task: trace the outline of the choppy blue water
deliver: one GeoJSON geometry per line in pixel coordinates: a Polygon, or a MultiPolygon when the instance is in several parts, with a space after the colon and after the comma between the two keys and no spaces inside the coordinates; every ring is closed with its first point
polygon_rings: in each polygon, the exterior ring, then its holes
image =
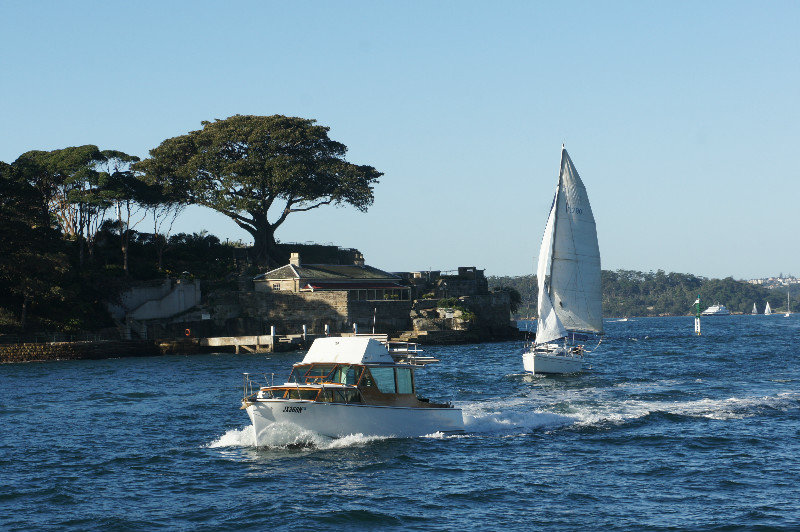
{"type": "Polygon", "coordinates": [[[443,362],[418,373],[418,389],[434,399],[452,399],[465,410],[467,434],[406,439],[347,438],[334,441],[308,433],[279,431],[271,448],[251,448],[247,416],[239,407],[242,371],[276,373],[281,379],[302,355],[208,355],[0,365],[0,530],[262,530],[272,527],[294,530],[384,528],[431,530],[479,529],[756,530],[800,528],[800,362],[800,317],[733,316],[703,319],[704,337],[692,336],[692,318],[656,318],[607,323],[607,335],[600,348],[589,356],[592,368],[579,376],[533,378],[521,374],[520,344],[507,343],[428,348],[443,362]]]}

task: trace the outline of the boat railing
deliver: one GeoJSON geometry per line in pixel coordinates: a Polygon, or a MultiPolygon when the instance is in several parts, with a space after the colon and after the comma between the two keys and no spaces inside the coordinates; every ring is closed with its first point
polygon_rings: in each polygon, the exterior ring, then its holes
{"type": "Polygon", "coordinates": [[[260,374],[243,373],[243,400],[246,401],[257,394],[263,386],[272,386],[274,379],[274,373],[270,374],[270,379],[268,379],[266,373],[260,374]],[[263,377],[263,384],[258,380],[258,376],[263,377]]]}

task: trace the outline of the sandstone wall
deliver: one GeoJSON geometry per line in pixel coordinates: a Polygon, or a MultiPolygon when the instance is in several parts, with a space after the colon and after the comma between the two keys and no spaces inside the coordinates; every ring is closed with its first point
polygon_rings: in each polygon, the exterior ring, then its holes
{"type": "Polygon", "coordinates": [[[152,342],[142,341],[87,341],[81,342],[32,343],[0,345],[0,362],[6,363],[23,362],[65,360],[94,359],[139,356],[152,356],[160,354],[159,350],[152,342]]]}

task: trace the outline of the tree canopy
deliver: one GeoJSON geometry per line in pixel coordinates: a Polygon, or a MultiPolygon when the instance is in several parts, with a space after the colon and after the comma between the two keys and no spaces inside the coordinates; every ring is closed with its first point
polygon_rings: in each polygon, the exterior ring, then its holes
{"type": "Polygon", "coordinates": [[[231,218],[235,223],[253,236],[255,259],[262,264],[277,264],[284,260],[276,254],[275,232],[291,213],[306,211],[325,205],[350,205],[364,212],[373,203],[373,186],[383,174],[370,166],[353,164],[345,160],[346,146],[328,137],[329,127],[317,125],[315,120],[278,115],[268,116],[235,115],[226,119],[202,123],[203,129],[163,141],[158,147],[150,151],[150,157],[134,165],[134,169],[147,181],[162,186],[168,193],[181,194],[185,202],[209,207],[231,218]]]}
{"type": "MultiPolygon", "coordinates": [[[[602,274],[602,296],[603,312],[605,316],[637,316],[688,315],[693,313],[692,303],[699,294],[704,308],[718,302],[725,305],[733,312],[749,313],[754,303],[762,310],[768,300],[775,310],[786,305],[786,293],[781,290],[773,290],[730,278],[720,279],[710,279],[682,273],[667,273],[662,270],[654,272],[643,272],[627,270],[608,271],[604,270],[602,274]]],[[[491,288],[512,287],[522,295],[520,314],[524,316],[536,315],[536,279],[534,275],[513,277],[487,277],[491,288]]]]}

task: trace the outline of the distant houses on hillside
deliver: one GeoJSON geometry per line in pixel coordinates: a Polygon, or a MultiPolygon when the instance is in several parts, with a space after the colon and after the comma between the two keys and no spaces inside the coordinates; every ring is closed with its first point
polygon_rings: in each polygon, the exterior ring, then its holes
{"type": "Polygon", "coordinates": [[[765,287],[766,288],[770,288],[787,287],[793,285],[800,284],[800,278],[791,276],[789,277],[780,277],[759,278],[747,280],[748,283],[765,287]]]}

